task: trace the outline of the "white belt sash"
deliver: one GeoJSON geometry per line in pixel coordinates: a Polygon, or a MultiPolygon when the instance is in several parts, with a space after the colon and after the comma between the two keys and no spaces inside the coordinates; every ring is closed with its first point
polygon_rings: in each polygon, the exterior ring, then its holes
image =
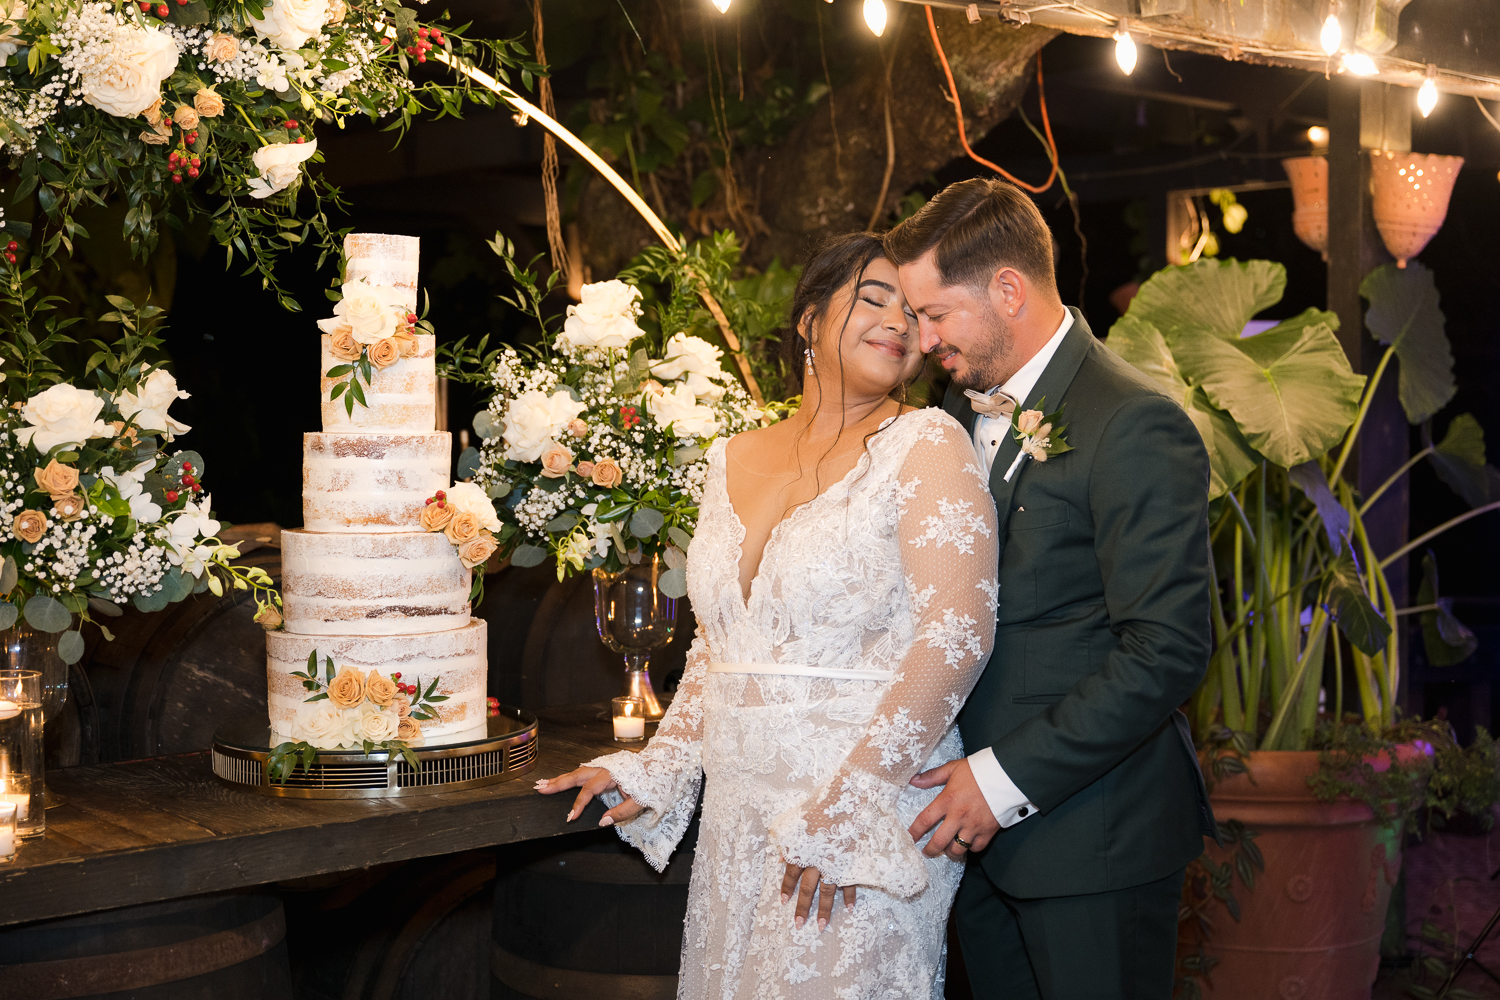
{"type": "Polygon", "coordinates": [[[711,661],[708,666],[708,672],[715,673],[768,674],[825,678],[840,680],[888,681],[894,677],[896,671],[856,668],[826,667],[806,664],[784,663],[727,663],[711,661]]]}

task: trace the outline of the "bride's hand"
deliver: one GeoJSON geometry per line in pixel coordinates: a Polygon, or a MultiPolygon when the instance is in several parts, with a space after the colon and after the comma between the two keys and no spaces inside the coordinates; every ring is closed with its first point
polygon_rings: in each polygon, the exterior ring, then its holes
{"type": "MultiPolygon", "coordinates": [[[[607,791],[615,790],[619,787],[607,769],[583,766],[552,779],[541,779],[535,783],[535,789],[543,794],[552,794],[573,788],[580,790],[565,821],[570,822],[580,815],[589,802],[595,797],[607,791]]],[[[599,826],[608,826],[633,819],[645,810],[630,797],[626,795],[620,804],[608,810],[600,820],[599,826]]]]}
{"type": "MultiPolygon", "coordinates": [[[[823,883],[818,869],[801,867],[787,862],[782,887],[782,902],[787,903],[796,892],[795,926],[800,929],[808,918],[814,894],[818,895],[817,918],[819,930],[825,930],[830,922],[836,887],[830,883],[823,883]]],[[[856,887],[851,885],[841,888],[846,910],[852,913],[856,896],[856,887]]]]}

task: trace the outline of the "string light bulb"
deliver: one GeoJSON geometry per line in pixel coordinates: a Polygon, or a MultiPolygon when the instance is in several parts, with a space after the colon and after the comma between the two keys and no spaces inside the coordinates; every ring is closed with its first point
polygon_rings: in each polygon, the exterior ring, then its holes
{"type": "Polygon", "coordinates": [[[1309,143],[1315,148],[1326,148],[1329,141],[1329,131],[1326,127],[1320,126],[1312,126],[1307,129],[1306,136],[1309,143]]]}
{"type": "Polygon", "coordinates": [[[1338,52],[1342,42],[1342,28],[1338,18],[1336,8],[1331,8],[1321,30],[1320,37],[1321,46],[1326,55],[1332,56],[1338,52]]]}
{"type": "Polygon", "coordinates": [[[731,0],[712,0],[714,6],[718,9],[721,14],[726,14],[731,4],[731,0]]]}
{"type": "Polygon", "coordinates": [[[1364,53],[1352,52],[1345,54],[1342,60],[1343,69],[1357,76],[1372,76],[1378,72],[1378,68],[1371,57],[1364,53]]]}
{"type": "Polygon", "coordinates": [[[1114,35],[1115,43],[1115,57],[1120,69],[1127,75],[1131,75],[1136,66],[1138,57],[1137,48],[1129,33],[1122,22],[1120,28],[1114,35]]]}
{"type": "Polygon", "coordinates": [[[865,22],[872,32],[878,37],[882,35],[887,23],[887,11],[883,0],[864,0],[863,7],[863,14],[865,22]]]}
{"type": "Polygon", "coordinates": [[[1428,118],[1434,109],[1438,100],[1438,92],[1435,80],[1437,68],[1435,64],[1428,64],[1425,79],[1418,91],[1417,98],[1417,105],[1423,117],[1428,118]]]}

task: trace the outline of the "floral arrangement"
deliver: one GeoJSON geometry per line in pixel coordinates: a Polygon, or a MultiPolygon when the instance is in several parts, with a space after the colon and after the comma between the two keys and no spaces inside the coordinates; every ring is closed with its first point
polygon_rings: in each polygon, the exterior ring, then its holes
{"type": "Polygon", "coordinates": [[[490,499],[482,488],[472,483],[458,483],[426,500],[421,516],[422,530],[441,532],[454,544],[462,566],[471,570],[483,565],[497,550],[499,543],[494,533],[504,530],[490,499]]]}
{"type": "MultiPolygon", "coordinates": [[[[317,125],[328,122],[342,128],[349,115],[400,116],[390,127],[404,131],[413,116],[434,108],[456,114],[465,100],[493,103],[491,93],[471,90],[466,77],[452,84],[412,79],[412,70],[436,50],[460,62],[485,62],[502,80],[518,64],[528,79],[537,66],[518,63],[519,42],[469,42],[459,30],[419,22],[416,12],[391,0],[148,0],[122,4],[89,0],[6,0],[0,7],[0,140],[21,167],[16,200],[35,194],[50,228],[39,249],[48,258],[84,233],[73,219],[75,210],[118,194],[130,198],[123,237],[139,255],[153,250],[162,218],[211,216],[213,236],[230,252],[250,260],[269,288],[277,286],[272,268],[276,253],[315,235],[329,253],[337,249],[320,201],[333,190],[309,173],[317,208],[300,218],[294,198],[308,164],[318,159],[317,125]]],[[[32,227],[15,221],[6,226],[11,236],[28,240],[32,227]]]]}
{"type": "Polygon", "coordinates": [[[473,423],[483,446],[460,459],[460,473],[494,502],[497,546],[519,567],[555,560],[558,577],[587,569],[612,569],[658,555],[668,564],[658,586],[674,598],[685,594],[685,552],[692,539],[707,470],[705,451],[714,440],[776,419],[774,410],[759,408],[723,363],[722,350],[690,332],[697,284],[685,267],[666,262],[662,276],[673,282],[671,298],[656,305],[656,332],[642,329],[644,268],[583,287],[580,303],[569,306],[562,325],[540,311],[545,295],[529,272],[510,261],[508,243],[491,244],[504,258],[522,295],[515,301],[543,326],[544,344],[534,349],[467,352],[461,345],[451,353],[458,363],[447,370],[463,376],[463,362],[478,363],[481,381],[496,393],[473,423]]]}
{"type": "Polygon", "coordinates": [[[402,359],[414,356],[418,350],[417,333],[433,333],[432,324],[407,309],[398,290],[391,286],[376,285],[361,279],[342,285],[332,316],[318,321],[319,328],[330,336],[330,349],[335,358],[345,362],[328,370],[325,377],[338,380],[330,389],[330,399],[344,398],[347,412],[352,415],[354,405],[368,405],[359,381],[362,376],[365,387],[373,386],[373,372],[391,367],[402,359]]]}
{"type": "Polygon", "coordinates": [[[260,618],[279,615],[280,599],[264,569],[231,566],[240,551],[216,538],[221,527],[204,492],[204,459],[194,451],[165,452],[163,446],[191,429],[168,414],[171,403],[188,396],[165,368],[135,360],[159,340],[133,332],[161,311],[149,307],[132,315],[123,310],[108,317],[128,324],[124,355],[100,351],[97,390],[62,381],[35,346],[4,345],[14,373],[5,386],[21,393],[0,415],[0,626],[7,629],[21,616],[37,630],[61,634],[57,651],[67,663],[78,662],[84,651],[81,622],[121,614],[124,602],[150,612],[205,590],[222,597],[227,588],[253,591],[260,618]]]}
{"type": "Polygon", "coordinates": [[[317,649],[309,654],[306,670],[292,672],[310,694],[296,714],[292,726],[294,739],[276,746],[267,760],[268,774],[284,782],[299,763],[308,770],[316,763],[318,750],[361,748],[366,755],[376,752],[400,753],[415,771],[421,768],[411,748],[423,744],[422,723],[439,717],[436,705],[448,697],[436,693],[440,679],[434,678],[424,687],[420,675],[412,682],[404,681],[402,672],[383,674],[373,669],[367,673],[346,666],[337,670],[332,657],[324,656],[323,670],[320,675],[317,649]]]}

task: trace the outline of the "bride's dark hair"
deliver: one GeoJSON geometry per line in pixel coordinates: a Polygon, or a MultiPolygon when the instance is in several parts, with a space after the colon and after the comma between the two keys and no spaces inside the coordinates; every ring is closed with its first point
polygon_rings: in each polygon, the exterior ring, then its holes
{"type": "MultiPolygon", "coordinates": [[[[803,333],[804,327],[810,334],[817,323],[829,313],[839,292],[847,287],[854,290],[836,335],[831,338],[832,348],[825,346],[825,356],[812,358],[813,367],[835,359],[838,367],[838,384],[843,385],[842,337],[858,300],[858,287],[870,262],[887,258],[881,237],[868,232],[852,232],[828,237],[816,246],[804,267],[793,294],[788,324],[781,339],[780,356],[787,381],[801,391],[810,338],[803,333]]],[[[836,437],[815,467],[815,493],[821,493],[821,463],[836,445],[836,437]]],[[[903,383],[896,398],[904,405],[908,386],[903,383]]],[[[864,436],[864,445],[882,429],[878,428],[864,436]]]]}

